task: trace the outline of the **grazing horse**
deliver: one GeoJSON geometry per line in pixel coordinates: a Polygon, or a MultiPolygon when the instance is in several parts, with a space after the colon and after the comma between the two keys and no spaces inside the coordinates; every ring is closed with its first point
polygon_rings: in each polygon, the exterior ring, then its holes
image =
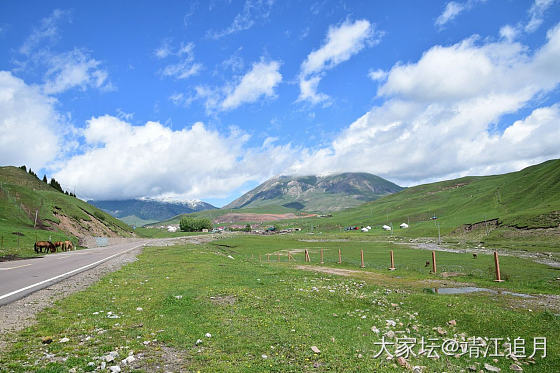
{"type": "Polygon", "coordinates": [[[53,243],[56,249],[60,248],[60,250],[64,250],[65,252],[64,247],[64,242],[62,241],[57,241],[53,243]]]}
{"type": "Polygon", "coordinates": [[[64,251],[70,251],[74,249],[72,242],[67,240],[63,242],[62,247],[64,251]]]}
{"type": "Polygon", "coordinates": [[[56,248],[52,242],[48,241],[36,241],[34,245],[34,249],[36,253],[43,252],[43,249],[46,254],[50,249],[51,252],[55,252],[56,248]]]}

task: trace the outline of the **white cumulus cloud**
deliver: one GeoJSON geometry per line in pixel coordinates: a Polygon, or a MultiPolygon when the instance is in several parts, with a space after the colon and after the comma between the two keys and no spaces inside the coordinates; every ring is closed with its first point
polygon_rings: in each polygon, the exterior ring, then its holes
{"type": "Polygon", "coordinates": [[[148,197],[171,199],[189,199],[214,196],[222,196],[250,180],[261,180],[278,172],[292,162],[293,153],[288,146],[278,146],[268,143],[256,148],[246,147],[249,136],[234,128],[227,133],[210,130],[201,122],[181,130],[173,130],[157,122],[148,122],[141,126],[134,126],[127,122],[112,116],[106,115],[89,120],[84,131],[85,151],[67,160],[53,176],[65,186],[75,188],[78,195],[86,198],[109,199],[148,197]]]}
{"type": "Polygon", "coordinates": [[[281,64],[277,61],[266,62],[262,61],[253,65],[250,71],[245,74],[237,85],[230,91],[221,104],[222,109],[232,109],[237,107],[244,103],[251,103],[257,101],[261,96],[274,97],[275,93],[274,89],[282,80],[282,76],[279,71],[281,64]]]}
{"type": "Polygon", "coordinates": [[[514,170],[521,166],[560,156],[557,140],[560,136],[560,111],[558,103],[533,109],[527,117],[514,123],[500,123],[506,114],[518,112],[560,85],[560,26],[556,26],[547,33],[548,40],[543,46],[531,53],[528,47],[505,40],[478,44],[473,37],[451,46],[433,46],[416,63],[396,64],[388,73],[387,81],[378,89],[378,95],[385,99],[384,103],[372,109],[341,132],[329,147],[307,152],[290,170],[297,173],[316,173],[351,171],[369,171],[407,185],[469,174],[484,174],[514,170]],[[499,131],[498,124],[507,129],[499,131]]]}
{"type": "Polygon", "coordinates": [[[55,101],[42,93],[39,87],[27,85],[24,81],[14,76],[9,71],[0,71],[0,165],[27,165],[36,171],[54,161],[63,148],[62,135],[64,131],[64,118],[58,114],[55,108],[55,101]]]}
{"type": "Polygon", "coordinates": [[[368,20],[358,20],[354,22],[346,21],[339,25],[329,27],[326,39],[320,48],[311,52],[306,58],[302,64],[299,78],[300,90],[298,101],[308,101],[314,104],[328,99],[328,96],[317,92],[317,87],[322,77],[324,72],[348,60],[367,46],[379,43],[382,33],[375,31],[374,26],[368,20]]]}

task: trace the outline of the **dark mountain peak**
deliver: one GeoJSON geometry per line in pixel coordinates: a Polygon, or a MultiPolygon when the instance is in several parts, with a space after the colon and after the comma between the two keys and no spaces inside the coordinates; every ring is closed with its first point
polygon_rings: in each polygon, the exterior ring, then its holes
{"type": "Polygon", "coordinates": [[[300,176],[284,175],[273,177],[226,206],[225,208],[257,207],[269,204],[277,204],[285,206],[296,206],[311,211],[333,211],[355,206],[366,201],[370,201],[385,195],[397,192],[403,189],[399,186],[373,174],[361,172],[348,172],[323,176],[308,175],[300,176]]]}

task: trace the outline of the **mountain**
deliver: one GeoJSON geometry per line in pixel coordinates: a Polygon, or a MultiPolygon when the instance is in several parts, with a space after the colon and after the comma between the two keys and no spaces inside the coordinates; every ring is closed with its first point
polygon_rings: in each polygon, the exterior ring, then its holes
{"type": "Polygon", "coordinates": [[[281,176],[270,179],[224,207],[224,209],[255,207],[260,207],[268,205],[278,205],[299,210],[324,212],[335,211],[359,205],[365,202],[374,200],[382,196],[401,191],[403,188],[378,176],[367,173],[342,173],[323,177],[317,176],[281,176]]]}
{"type": "Polygon", "coordinates": [[[33,246],[34,239],[55,241],[59,240],[74,239],[74,244],[79,239],[89,236],[103,236],[112,237],[133,235],[131,227],[97,208],[79,199],[63,193],[44,182],[22,168],[9,166],[0,168],[0,233],[2,237],[2,251],[0,256],[5,255],[7,248],[24,247],[28,249],[33,246]]]}
{"type": "Polygon", "coordinates": [[[339,213],[331,218],[321,219],[320,223],[323,230],[339,230],[340,226],[356,225],[361,226],[379,226],[392,223],[397,231],[400,224],[410,222],[410,229],[399,230],[399,234],[413,236],[437,236],[438,225],[442,234],[461,234],[475,230],[487,235],[486,230],[497,228],[495,235],[500,231],[505,235],[517,236],[535,234],[545,232],[549,240],[557,240],[560,233],[560,160],[556,159],[532,166],[519,171],[500,175],[484,176],[472,176],[411,187],[399,192],[339,213]],[[437,220],[432,219],[436,215],[437,220]]]}
{"type": "Polygon", "coordinates": [[[176,202],[165,202],[148,199],[132,199],[128,200],[113,200],[98,201],[92,200],[87,202],[99,208],[129,224],[138,226],[165,220],[180,214],[196,212],[206,210],[216,209],[217,208],[208,203],[200,201],[176,202]]]}

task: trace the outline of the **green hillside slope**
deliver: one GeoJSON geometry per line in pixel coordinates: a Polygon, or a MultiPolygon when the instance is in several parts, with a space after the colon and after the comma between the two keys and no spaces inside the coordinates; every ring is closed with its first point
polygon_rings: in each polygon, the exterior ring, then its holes
{"type": "Polygon", "coordinates": [[[35,240],[53,240],[72,239],[76,244],[80,238],[87,236],[125,236],[133,234],[131,228],[124,223],[95,207],[79,199],[60,192],[20,168],[8,166],[0,168],[0,256],[11,254],[30,254],[30,250],[35,240]]]}
{"type": "Polygon", "coordinates": [[[477,177],[467,177],[412,187],[402,191],[362,205],[336,213],[332,218],[308,219],[305,224],[319,226],[321,231],[339,231],[350,225],[374,227],[372,234],[390,234],[380,229],[383,224],[393,225],[396,234],[407,237],[433,237],[438,235],[438,224],[442,235],[459,236],[464,234],[499,239],[511,238],[533,240],[538,232],[540,236],[550,233],[546,241],[560,240],[558,234],[560,222],[560,160],[551,160],[541,164],[529,167],[517,172],[500,175],[477,177]],[[399,229],[400,223],[410,223],[409,229],[399,229]],[[437,216],[436,221],[430,218],[437,216]]]}

